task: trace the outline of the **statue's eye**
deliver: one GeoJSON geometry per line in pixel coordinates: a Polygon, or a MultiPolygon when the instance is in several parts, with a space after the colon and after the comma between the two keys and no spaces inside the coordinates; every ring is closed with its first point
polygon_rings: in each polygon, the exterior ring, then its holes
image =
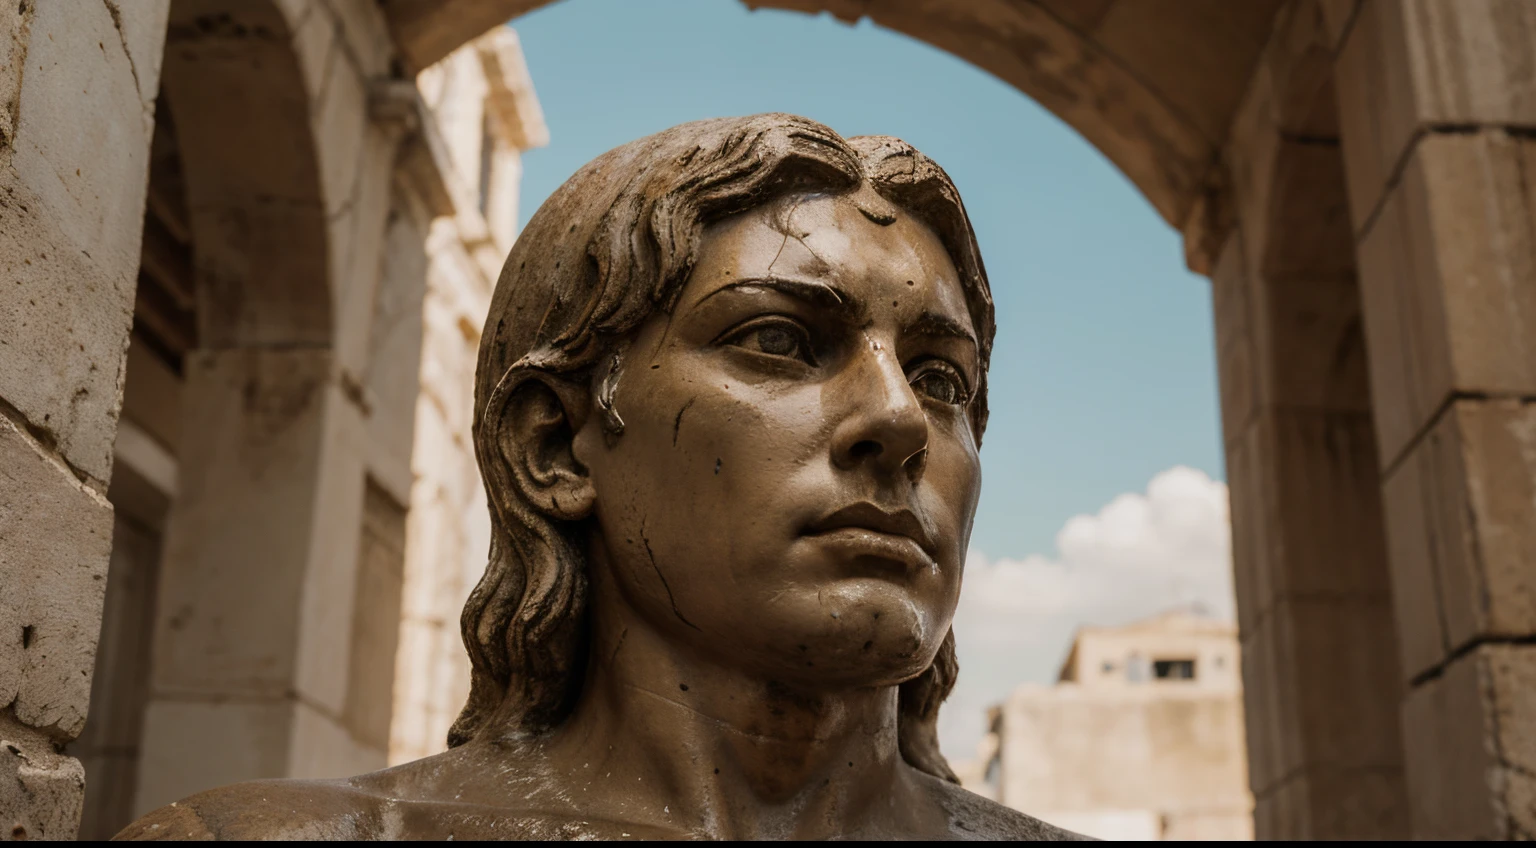
{"type": "Polygon", "coordinates": [[[910,384],[916,392],[944,404],[959,405],[966,403],[968,399],[963,381],[953,367],[939,360],[929,360],[922,363],[910,379],[910,384]]]}
{"type": "Polygon", "coordinates": [[[792,359],[814,365],[809,335],[803,326],[787,318],[778,317],[754,322],[725,338],[726,343],[752,351],[772,356],[792,359]]]}

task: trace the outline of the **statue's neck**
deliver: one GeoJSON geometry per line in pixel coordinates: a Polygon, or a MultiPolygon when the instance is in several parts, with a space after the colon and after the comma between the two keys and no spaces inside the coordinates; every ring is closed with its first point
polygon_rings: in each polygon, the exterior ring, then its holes
{"type": "Polygon", "coordinates": [[[856,689],[833,693],[806,693],[730,668],[678,645],[597,588],[591,620],[595,622],[585,686],[574,713],[549,739],[548,754],[567,768],[600,770],[627,808],[660,813],[660,823],[724,838],[812,838],[842,835],[859,830],[859,822],[874,816],[885,822],[912,786],[909,770],[902,764],[897,743],[897,691],[895,687],[856,689]]]}

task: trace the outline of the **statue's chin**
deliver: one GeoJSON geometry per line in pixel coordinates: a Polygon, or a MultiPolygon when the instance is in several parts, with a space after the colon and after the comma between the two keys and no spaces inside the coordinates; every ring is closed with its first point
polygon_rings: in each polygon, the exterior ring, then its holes
{"type": "Polygon", "coordinates": [[[749,615],[744,614],[691,634],[701,648],[726,662],[748,666],[763,677],[811,689],[861,688],[899,684],[920,674],[930,665],[948,628],[948,616],[940,617],[917,602],[906,588],[880,579],[852,579],[817,588],[795,589],[781,593],[749,615]]]}

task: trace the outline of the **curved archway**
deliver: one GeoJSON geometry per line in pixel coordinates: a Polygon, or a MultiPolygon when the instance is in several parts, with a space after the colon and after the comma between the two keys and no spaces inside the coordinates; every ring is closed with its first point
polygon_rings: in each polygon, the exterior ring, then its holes
{"type": "MultiPolygon", "coordinates": [[[[1141,191],[1169,224],[1180,230],[1203,229],[1207,222],[1193,221],[1207,192],[1222,185],[1218,163],[1229,127],[1248,86],[1282,0],[1255,0],[1243,3],[1203,0],[1179,3],[1127,3],[1116,0],[1046,0],[945,3],[916,0],[743,0],[749,8],[772,8],[815,14],[826,11],[851,24],[863,17],[944,50],[995,75],[1042,104],[1106,155],[1141,191]]],[[[403,56],[412,67],[423,68],[466,40],[497,24],[554,2],[547,0],[390,0],[384,10],[403,56]]],[[[1198,270],[1206,270],[1211,258],[1196,244],[1189,262],[1198,270]]]]}
{"type": "Polygon", "coordinates": [[[326,209],[308,91],[315,90],[292,48],[292,35],[281,11],[271,2],[235,3],[212,0],[181,0],[173,5],[162,74],[163,92],[176,116],[199,301],[199,344],[206,349],[272,346],[327,346],[331,340],[333,307],[329,281],[326,209]]]}
{"type": "MultiPolygon", "coordinates": [[[[1332,89],[1335,54],[1358,6],[1352,3],[1117,0],[880,0],[743,0],[748,7],[831,13],[847,22],[864,18],[933,45],[991,73],[1037,101],[1100,150],[1184,238],[1189,267],[1214,277],[1225,443],[1231,475],[1240,616],[1242,620],[1251,766],[1259,835],[1389,835],[1401,832],[1405,797],[1391,686],[1396,637],[1390,626],[1362,626],[1389,595],[1364,362],[1351,226],[1347,218],[1338,115],[1332,89]],[[1370,667],[1375,686],[1357,684],[1367,677],[1328,664],[1301,632],[1334,634],[1370,667]],[[1354,787],[1297,799],[1345,771],[1354,787]],[[1319,595],[1347,597],[1350,607],[1324,608],[1319,595]],[[1320,709],[1298,707],[1298,696],[1326,704],[1320,709]]],[[[392,0],[384,7],[400,50],[417,67],[479,30],[549,4],[553,0],[392,0]]]]}

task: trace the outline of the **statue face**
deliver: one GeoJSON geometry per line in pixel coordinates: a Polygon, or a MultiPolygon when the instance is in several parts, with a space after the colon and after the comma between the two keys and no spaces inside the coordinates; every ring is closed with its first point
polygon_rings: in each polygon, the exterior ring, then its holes
{"type": "Polygon", "coordinates": [[[792,197],[719,223],[706,231],[694,270],[671,315],[658,312],[644,324],[624,358],[613,406],[626,424],[622,436],[607,445],[593,426],[583,428],[574,450],[592,476],[604,554],[593,559],[625,603],[665,635],[720,661],[790,684],[818,687],[898,684],[927,668],[951,623],[980,484],[979,459],[966,404],[980,376],[975,334],[956,270],[935,233],[904,211],[888,226],[871,221],[849,197],[792,197]]]}

